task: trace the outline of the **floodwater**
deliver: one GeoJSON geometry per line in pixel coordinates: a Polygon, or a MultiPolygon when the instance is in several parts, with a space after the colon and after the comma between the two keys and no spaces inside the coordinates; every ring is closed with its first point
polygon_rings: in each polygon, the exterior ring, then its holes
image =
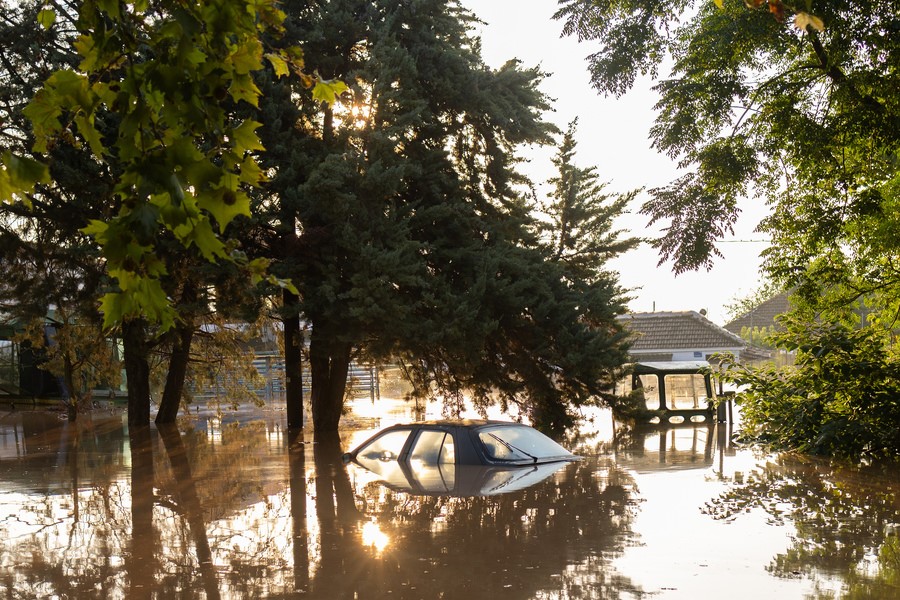
{"type": "Polygon", "coordinates": [[[401,402],[388,403],[390,410],[359,400],[339,439],[314,444],[310,433],[288,434],[283,411],[275,408],[242,414],[241,418],[194,415],[175,430],[128,432],[122,412],[103,409],[72,425],[51,411],[0,411],[0,596],[7,598],[84,598],[559,599],[678,598],[703,599],[900,598],[900,479],[896,470],[841,468],[801,457],[760,455],[730,445],[727,426],[692,425],[623,435],[602,412],[565,443],[585,459],[565,465],[527,487],[499,478],[463,496],[420,496],[382,486],[374,475],[355,465],[343,465],[340,456],[382,426],[413,418],[414,412],[401,402]]]}

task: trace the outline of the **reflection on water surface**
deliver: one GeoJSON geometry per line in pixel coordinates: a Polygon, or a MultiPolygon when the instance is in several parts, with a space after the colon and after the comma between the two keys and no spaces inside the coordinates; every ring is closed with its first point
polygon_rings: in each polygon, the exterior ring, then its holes
{"type": "Polygon", "coordinates": [[[632,432],[584,431],[565,444],[586,457],[502,495],[420,495],[384,486],[371,473],[341,463],[341,453],[373,432],[373,428],[345,432],[342,437],[313,444],[310,434],[287,434],[280,412],[273,411],[240,425],[199,418],[188,428],[128,430],[120,413],[99,413],[74,425],[42,412],[0,412],[0,582],[5,596],[16,598],[574,598],[760,598],[898,598],[900,508],[895,471],[839,469],[791,457],[760,457],[729,447],[727,433],[707,425],[632,432]]]}

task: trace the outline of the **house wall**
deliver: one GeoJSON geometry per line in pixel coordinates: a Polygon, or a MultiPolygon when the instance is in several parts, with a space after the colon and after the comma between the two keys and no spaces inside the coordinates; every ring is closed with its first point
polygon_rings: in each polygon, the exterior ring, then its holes
{"type": "Polygon", "coordinates": [[[631,356],[634,361],[654,362],[659,361],[663,362],[708,360],[713,354],[725,352],[730,352],[740,359],[740,349],[734,348],[715,348],[713,349],[660,351],[648,352],[631,352],[631,356]]]}

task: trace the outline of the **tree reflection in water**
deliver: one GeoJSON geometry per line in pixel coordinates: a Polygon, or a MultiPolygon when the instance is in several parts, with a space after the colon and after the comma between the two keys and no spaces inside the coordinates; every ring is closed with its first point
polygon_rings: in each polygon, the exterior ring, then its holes
{"type": "MultiPolygon", "coordinates": [[[[621,439],[615,453],[604,440],[581,437],[579,450],[587,459],[566,466],[534,486],[504,495],[477,497],[418,496],[383,487],[361,469],[343,465],[339,456],[347,444],[336,438],[307,443],[302,433],[286,434],[277,419],[234,427],[200,421],[188,431],[145,429],[127,431],[120,415],[71,423],[30,413],[0,414],[0,588],[3,596],[18,598],[380,598],[632,598],[646,595],[640,585],[615,569],[616,559],[642,539],[632,527],[640,506],[634,477],[652,477],[655,469],[704,469],[714,478],[723,457],[711,454],[712,434],[708,429],[687,429],[621,439]]],[[[779,578],[805,576],[820,583],[819,597],[830,597],[829,586],[843,585],[845,599],[898,597],[898,481],[895,472],[832,467],[807,460],[785,458],[758,467],[751,475],[726,481],[730,490],[707,505],[705,519],[758,518],[744,512],[764,510],[772,521],[789,520],[797,527],[792,547],[771,562],[770,571],[779,578]]]]}
{"type": "MultiPolygon", "coordinates": [[[[373,480],[356,485],[360,511],[390,539],[388,552],[370,548],[359,562],[358,571],[344,574],[360,579],[353,592],[406,597],[425,597],[442,592],[444,598],[471,598],[518,597],[611,598],[640,593],[637,587],[612,569],[609,562],[621,552],[629,535],[629,526],[634,508],[631,502],[632,481],[607,459],[592,458],[579,463],[571,463],[554,476],[525,490],[505,495],[469,497],[416,496],[386,488],[373,480]]],[[[363,478],[362,468],[354,471],[363,478]]]]}
{"type": "Polygon", "coordinates": [[[190,464],[181,435],[176,426],[172,425],[159,426],[159,431],[173,472],[175,485],[173,500],[168,503],[172,510],[187,521],[201,577],[203,589],[207,599],[215,600],[220,597],[216,575],[214,570],[204,513],[198,495],[190,464]]]}
{"type": "Polygon", "coordinates": [[[154,490],[153,436],[149,427],[137,427],[129,431],[129,441],[131,461],[131,470],[130,475],[132,496],[131,505],[131,538],[129,548],[124,558],[125,567],[128,575],[128,597],[138,600],[153,598],[154,575],[157,570],[155,562],[159,552],[159,540],[154,531],[153,522],[154,490]]]}
{"type": "Polygon", "coordinates": [[[309,553],[307,511],[307,480],[305,455],[306,451],[304,435],[302,431],[294,431],[288,433],[289,482],[290,488],[290,509],[292,528],[293,590],[306,590],[309,585],[309,553]]]}
{"type": "Polygon", "coordinates": [[[709,503],[703,512],[717,519],[734,520],[755,509],[763,510],[774,523],[792,522],[796,530],[790,549],[774,557],[767,570],[779,577],[790,578],[804,576],[815,582],[817,597],[833,598],[833,581],[841,581],[839,598],[900,598],[900,526],[900,476],[896,465],[864,468],[834,465],[808,457],[782,454],[736,480],[728,491],[709,503]]]}
{"type": "Polygon", "coordinates": [[[121,449],[125,445],[122,420],[88,419],[74,423],[61,422],[55,415],[25,412],[11,419],[0,418],[3,444],[0,448],[0,572],[6,597],[106,598],[122,586],[120,563],[114,558],[128,540],[127,487],[109,476],[123,467],[121,449]],[[84,555],[84,542],[91,539],[97,556],[84,555]],[[5,442],[11,438],[16,441],[11,446],[5,442]]]}
{"type": "Polygon", "coordinates": [[[351,477],[340,459],[344,443],[337,438],[305,443],[302,434],[287,435],[276,423],[186,430],[144,428],[127,431],[121,418],[70,423],[54,420],[33,422],[19,414],[15,426],[0,433],[0,439],[14,439],[0,457],[4,481],[0,527],[0,580],[7,597],[139,598],[352,597],[489,597],[501,593],[537,597],[614,598],[635,587],[607,567],[624,545],[634,507],[629,502],[631,482],[609,459],[595,458],[568,467],[547,480],[522,492],[488,498],[436,498],[411,496],[351,477]],[[371,544],[371,533],[381,534],[382,544],[371,544]]]}

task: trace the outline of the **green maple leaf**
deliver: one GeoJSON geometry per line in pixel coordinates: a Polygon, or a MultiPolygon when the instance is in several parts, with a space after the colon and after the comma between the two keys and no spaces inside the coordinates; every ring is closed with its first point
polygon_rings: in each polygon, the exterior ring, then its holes
{"type": "Polygon", "coordinates": [[[91,113],[93,107],[95,95],[92,91],[87,77],[69,70],[57,70],[46,80],[46,86],[55,91],[57,96],[56,101],[60,103],[65,107],[79,108],[91,113]]]}
{"type": "Polygon", "coordinates": [[[60,105],[56,100],[49,89],[40,89],[22,112],[31,121],[35,137],[34,151],[44,153],[47,149],[47,138],[60,129],[59,118],[62,112],[60,105]]]}
{"type": "Polygon", "coordinates": [[[339,95],[348,90],[348,86],[344,82],[337,80],[328,80],[318,79],[313,88],[313,98],[318,101],[324,102],[330,105],[334,103],[339,95]]]}
{"type": "Polygon", "coordinates": [[[202,219],[176,228],[174,232],[185,245],[193,244],[208,261],[213,262],[218,258],[226,258],[225,246],[213,230],[211,222],[207,219],[202,219]]]}
{"type": "Polygon", "coordinates": [[[36,183],[50,183],[49,169],[47,165],[28,157],[18,156],[7,151],[2,154],[2,163],[5,167],[11,184],[18,187],[23,191],[32,191],[36,183]]]}
{"type": "Polygon", "coordinates": [[[215,218],[221,233],[229,222],[239,215],[250,216],[250,199],[246,194],[237,188],[238,176],[233,174],[227,174],[223,179],[225,184],[218,188],[197,196],[197,202],[199,207],[208,212],[215,218]]]}
{"type": "Polygon", "coordinates": [[[49,170],[46,165],[29,158],[17,156],[6,150],[0,158],[0,201],[12,202],[15,197],[20,197],[25,204],[31,205],[27,195],[31,193],[37,183],[49,183],[49,170]]]}
{"type": "Polygon", "coordinates": [[[110,270],[110,275],[117,279],[121,291],[107,293],[102,297],[100,305],[105,327],[112,327],[129,317],[145,317],[149,320],[159,323],[164,332],[174,326],[175,313],[158,279],[136,275],[131,272],[123,270],[110,270]]]}
{"type": "Polygon", "coordinates": [[[262,181],[266,180],[266,177],[259,165],[253,157],[249,155],[244,158],[240,165],[240,181],[249,185],[256,186],[262,181]]]}
{"type": "Polygon", "coordinates": [[[93,115],[87,115],[80,113],[75,116],[74,120],[82,137],[86,140],[93,153],[97,156],[103,156],[105,153],[105,148],[101,140],[101,135],[94,125],[94,120],[93,115]]]}
{"type": "Polygon", "coordinates": [[[258,99],[261,94],[261,92],[254,82],[251,76],[247,74],[236,74],[233,79],[228,91],[235,102],[239,102],[240,100],[244,100],[254,106],[258,106],[258,99]]]}
{"type": "Polygon", "coordinates": [[[241,153],[247,151],[260,150],[264,150],[263,146],[255,132],[262,124],[256,121],[248,119],[244,121],[237,127],[233,129],[232,134],[236,152],[241,153]]]}
{"type": "Polygon", "coordinates": [[[38,12],[37,18],[38,22],[43,28],[48,30],[52,27],[56,20],[56,14],[54,10],[45,8],[38,12]]]}
{"type": "Polygon", "coordinates": [[[130,306],[126,306],[127,299],[119,292],[111,292],[103,295],[100,304],[100,310],[103,315],[104,328],[111,328],[122,321],[130,306]]]}
{"type": "Polygon", "coordinates": [[[259,70],[263,67],[262,58],[262,46],[258,38],[251,38],[246,40],[242,44],[238,45],[235,51],[230,57],[235,73],[245,75],[251,72],[259,70]]]}
{"type": "Polygon", "coordinates": [[[266,53],[264,56],[270,63],[277,77],[287,76],[289,72],[287,61],[279,55],[275,53],[266,53]]]}
{"type": "Polygon", "coordinates": [[[81,232],[92,237],[100,243],[101,243],[109,228],[108,223],[98,220],[90,220],[88,226],[81,229],[81,232]]]}

